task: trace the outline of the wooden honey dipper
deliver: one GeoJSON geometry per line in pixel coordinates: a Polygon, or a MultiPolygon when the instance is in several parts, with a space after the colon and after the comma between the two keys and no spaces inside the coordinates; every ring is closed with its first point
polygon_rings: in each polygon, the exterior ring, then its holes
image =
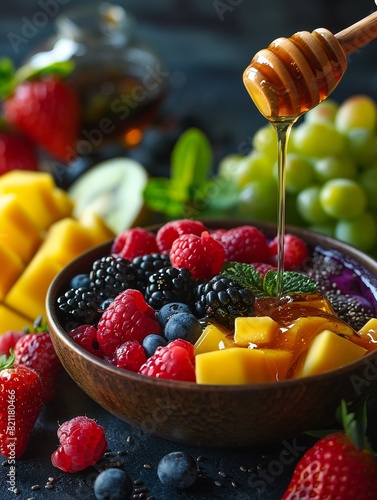
{"type": "Polygon", "coordinates": [[[347,67],[347,56],[377,38],[377,11],[356,23],[334,35],[328,30],[323,28],[317,29],[310,33],[306,31],[297,32],[289,38],[279,38],[271,43],[268,47],[258,52],[244,72],[243,79],[246,88],[260,112],[270,121],[283,121],[295,119],[324,100],[335,88],[344,74],[347,67]]]}

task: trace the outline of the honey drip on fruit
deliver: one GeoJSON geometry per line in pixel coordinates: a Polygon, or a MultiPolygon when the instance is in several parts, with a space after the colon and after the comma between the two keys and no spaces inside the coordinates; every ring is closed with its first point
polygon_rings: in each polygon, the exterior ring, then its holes
{"type": "Polygon", "coordinates": [[[267,48],[258,52],[244,72],[243,79],[246,88],[258,109],[265,118],[271,122],[276,131],[278,151],[278,214],[277,227],[278,249],[278,280],[277,287],[279,300],[281,298],[284,266],[285,206],[285,180],[287,145],[292,127],[301,115],[314,107],[328,97],[335,88],[346,70],[347,64],[346,56],[339,41],[332,33],[325,29],[317,29],[311,33],[307,32],[299,32],[288,38],[280,38],[271,43],[267,48]]]}

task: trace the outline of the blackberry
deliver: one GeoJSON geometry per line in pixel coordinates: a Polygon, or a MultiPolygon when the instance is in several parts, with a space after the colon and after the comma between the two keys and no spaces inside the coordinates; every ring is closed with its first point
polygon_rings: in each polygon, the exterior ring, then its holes
{"type": "Polygon", "coordinates": [[[200,317],[212,317],[228,328],[233,328],[235,319],[240,316],[253,316],[255,297],[253,293],[235,281],[228,278],[222,275],[216,275],[207,283],[198,285],[197,290],[197,300],[195,304],[196,310],[200,317]]]}
{"type": "Polygon", "coordinates": [[[137,276],[129,261],[120,257],[115,257],[110,255],[101,258],[94,262],[92,269],[89,275],[92,290],[101,298],[101,302],[107,298],[113,298],[115,297],[128,288],[137,288],[137,276]]]}
{"type": "Polygon", "coordinates": [[[133,259],[131,265],[132,269],[137,277],[138,285],[138,289],[144,293],[150,276],[155,273],[160,269],[164,268],[171,267],[170,259],[168,254],[153,253],[137,257],[133,259]]]}
{"type": "Polygon", "coordinates": [[[150,276],[145,292],[145,299],[148,304],[155,309],[158,310],[164,305],[171,302],[181,302],[191,306],[194,301],[196,286],[196,281],[192,276],[189,270],[185,268],[178,269],[173,267],[166,267],[168,268],[163,268],[150,276]]]}
{"type": "Polygon", "coordinates": [[[57,299],[58,308],[64,315],[66,319],[75,322],[76,320],[78,324],[91,324],[93,325],[97,323],[100,317],[100,311],[98,297],[96,293],[89,287],[82,287],[77,289],[70,289],[57,299]]]}

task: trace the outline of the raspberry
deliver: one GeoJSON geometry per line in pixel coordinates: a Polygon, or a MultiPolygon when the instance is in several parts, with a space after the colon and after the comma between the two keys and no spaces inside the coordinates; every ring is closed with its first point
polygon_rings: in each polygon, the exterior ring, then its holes
{"type": "Polygon", "coordinates": [[[155,378],[193,382],[196,381],[195,375],[194,358],[194,346],[190,343],[182,339],[178,339],[171,342],[166,346],[156,348],[155,354],[150,357],[139,370],[140,374],[155,378]]]}
{"type": "MultiPolygon", "coordinates": [[[[309,257],[309,251],[305,243],[299,238],[291,234],[285,234],[284,239],[284,266],[285,270],[292,270],[301,267],[304,263],[309,257]]],[[[278,245],[278,237],[275,237],[269,245],[271,254],[275,262],[277,261],[278,245]]]]}
{"type": "Polygon", "coordinates": [[[153,233],[140,228],[131,228],[119,234],[115,239],[111,249],[111,253],[113,256],[120,257],[127,260],[132,260],[137,257],[143,255],[158,252],[155,233],[153,233]]]}
{"type": "Polygon", "coordinates": [[[58,429],[57,433],[60,443],[58,449],[54,451],[51,457],[52,464],[63,471],[72,473],[83,470],[95,464],[103,455],[107,448],[107,444],[104,429],[93,420],[85,416],[78,416],[62,424],[58,429]]]}
{"type": "Polygon", "coordinates": [[[175,240],[170,251],[170,258],[172,265],[177,268],[187,268],[195,279],[209,279],[220,272],[223,264],[225,255],[223,246],[211,237],[206,230],[200,236],[189,234],[184,235],[175,240]]]}
{"type": "Polygon", "coordinates": [[[144,350],[142,346],[136,341],[127,341],[122,344],[118,346],[113,355],[112,364],[118,367],[135,372],[138,372],[141,366],[146,362],[147,358],[144,350]]]}
{"type": "Polygon", "coordinates": [[[266,237],[260,230],[253,226],[244,225],[227,231],[221,236],[221,242],[224,247],[225,253],[225,259],[227,262],[232,261],[251,264],[253,262],[271,263],[270,252],[268,242],[266,237]]]}
{"type": "Polygon", "coordinates": [[[92,325],[87,324],[83,324],[72,330],[68,334],[76,343],[88,352],[98,357],[102,357],[102,353],[99,347],[97,339],[97,332],[96,328],[92,325]]]}
{"type": "Polygon", "coordinates": [[[112,355],[116,348],[127,340],[137,340],[140,344],[148,334],[160,332],[160,326],[158,322],[155,318],[155,310],[147,304],[141,292],[137,290],[128,289],[118,295],[103,313],[98,323],[97,332],[97,339],[102,350],[107,356],[112,355]]]}
{"type": "Polygon", "coordinates": [[[186,219],[179,220],[173,221],[167,223],[161,227],[158,231],[156,236],[156,240],[158,248],[161,253],[169,253],[173,243],[176,239],[185,234],[194,234],[200,236],[203,231],[206,231],[206,227],[202,222],[194,220],[186,219]]]}
{"type": "Polygon", "coordinates": [[[273,270],[277,270],[277,267],[267,263],[253,262],[252,264],[254,268],[258,271],[262,278],[264,278],[264,277],[268,271],[273,270]]]}

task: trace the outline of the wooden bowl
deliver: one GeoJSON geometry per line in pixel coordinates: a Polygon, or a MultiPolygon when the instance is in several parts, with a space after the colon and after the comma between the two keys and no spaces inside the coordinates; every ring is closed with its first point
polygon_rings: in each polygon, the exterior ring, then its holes
{"type": "MultiPolygon", "coordinates": [[[[56,299],[67,290],[70,279],[76,274],[89,271],[95,260],[109,253],[111,242],[100,246],[80,256],[70,264],[58,275],[49,288],[46,304],[48,321],[53,344],[66,371],[82,390],[101,406],[116,416],[147,433],[175,441],[202,446],[229,447],[241,447],[271,443],[294,437],[304,431],[319,428],[325,428],[333,424],[336,410],[342,398],[352,403],[377,390],[377,351],[370,353],[363,358],[347,366],[320,375],[271,383],[237,386],[197,385],[192,383],[160,380],[136,374],[113,366],[89,354],[68,337],[59,321],[56,299]]],[[[377,289],[377,262],[355,249],[336,240],[304,230],[288,227],[287,231],[295,234],[311,245],[320,245],[324,248],[338,250],[362,269],[366,280],[377,289]]],[[[274,225],[258,223],[258,227],[268,236],[273,237],[276,233],[274,225]]],[[[241,224],[211,221],[211,228],[221,227],[230,228],[241,224]]]]}

